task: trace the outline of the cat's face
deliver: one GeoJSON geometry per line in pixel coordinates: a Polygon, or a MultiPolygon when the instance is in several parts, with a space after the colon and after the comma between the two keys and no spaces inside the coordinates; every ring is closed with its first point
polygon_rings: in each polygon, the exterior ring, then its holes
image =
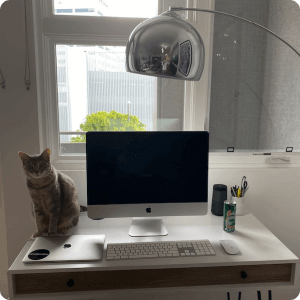
{"type": "Polygon", "coordinates": [[[26,175],[27,176],[35,178],[42,178],[48,174],[51,169],[50,156],[50,151],[47,147],[41,155],[28,155],[25,153],[20,151],[19,153],[19,157],[20,157],[23,163],[23,168],[26,175]]]}

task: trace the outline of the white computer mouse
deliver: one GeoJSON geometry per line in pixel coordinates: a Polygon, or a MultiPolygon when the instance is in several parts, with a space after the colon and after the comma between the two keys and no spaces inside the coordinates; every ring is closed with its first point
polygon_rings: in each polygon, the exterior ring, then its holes
{"type": "Polygon", "coordinates": [[[237,254],[240,252],[240,251],[236,243],[232,240],[220,240],[220,244],[222,245],[224,249],[227,253],[232,255],[237,254]]]}

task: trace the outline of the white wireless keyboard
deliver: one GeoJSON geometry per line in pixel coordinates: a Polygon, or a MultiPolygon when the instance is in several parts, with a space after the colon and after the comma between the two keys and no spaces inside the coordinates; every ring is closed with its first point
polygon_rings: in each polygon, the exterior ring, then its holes
{"type": "Polygon", "coordinates": [[[107,245],[106,260],[118,260],[152,258],[184,257],[189,256],[206,256],[215,255],[215,252],[209,240],[188,240],[184,241],[174,241],[154,242],[132,243],[108,243],[107,245]]]}

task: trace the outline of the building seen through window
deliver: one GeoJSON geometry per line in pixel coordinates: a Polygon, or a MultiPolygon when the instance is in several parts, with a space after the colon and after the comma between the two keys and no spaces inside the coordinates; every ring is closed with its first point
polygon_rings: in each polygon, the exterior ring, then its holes
{"type": "MultiPolygon", "coordinates": [[[[84,121],[86,116],[99,111],[104,111],[109,112],[113,110],[123,114],[129,114],[138,117],[141,122],[147,126],[146,131],[153,131],[153,113],[154,105],[156,100],[155,77],[143,76],[126,72],[125,69],[125,47],[104,46],[94,46],[56,45],[57,83],[57,87],[59,111],[59,120],[60,132],[69,131],[75,131],[80,129],[80,124],[84,121]]],[[[70,142],[71,135],[61,135],[61,142],[70,142]]]]}
{"type": "Polygon", "coordinates": [[[149,18],[153,17],[157,15],[158,7],[158,0],[147,0],[147,3],[145,5],[145,1],[139,0],[83,0],[54,0],[54,5],[53,10],[54,14],[59,15],[73,15],[96,16],[123,17],[140,18],[149,18]]]}

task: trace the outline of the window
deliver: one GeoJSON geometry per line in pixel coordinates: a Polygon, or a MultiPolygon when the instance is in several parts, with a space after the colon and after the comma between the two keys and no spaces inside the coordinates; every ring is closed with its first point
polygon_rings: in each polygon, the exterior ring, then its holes
{"type": "MultiPolygon", "coordinates": [[[[193,103],[197,84],[138,75],[125,72],[125,47],[131,32],[137,25],[147,18],[167,10],[170,5],[179,5],[186,6],[187,0],[148,0],[146,7],[144,1],[125,1],[107,0],[93,1],[41,0],[33,3],[34,16],[35,39],[37,58],[37,81],[39,97],[41,150],[47,147],[51,149],[52,164],[58,169],[85,170],[85,164],[85,131],[80,128],[86,117],[94,113],[102,112],[109,113],[113,111],[124,116],[133,116],[138,117],[142,127],[147,130],[203,130],[205,109],[193,103]],[[196,113],[201,110],[202,117],[196,113]],[[105,6],[107,10],[100,8],[105,6]]],[[[207,96],[200,85],[197,101],[207,103],[207,96]]],[[[206,86],[208,82],[202,81],[202,85],[206,86]]],[[[208,68],[205,73],[210,73],[208,68]]]]}

